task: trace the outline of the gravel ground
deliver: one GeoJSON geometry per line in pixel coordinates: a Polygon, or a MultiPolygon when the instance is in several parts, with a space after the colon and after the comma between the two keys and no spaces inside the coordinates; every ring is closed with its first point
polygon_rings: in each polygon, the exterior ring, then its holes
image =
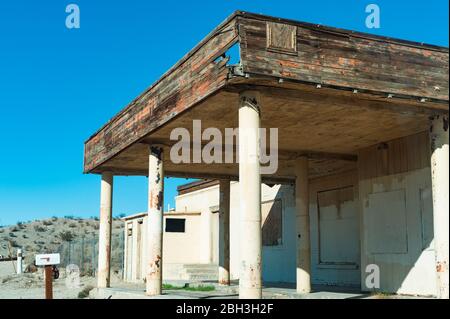
{"type": "MultiPolygon", "coordinates": [[[[4,274],[0,274],[0,299],[44,299],[44,276],[41,270],[37,272],[18,275],[4,274]]],[[[53,285],[53,294],[55,299],[71,299],[78,298],[78,293],[87,287],[95,286],[95,278],[91,277],[81,277],[79,287],[72,287],[67,285],[65,276],[62,276],[58,279],[54,280],[53,285]]]]}

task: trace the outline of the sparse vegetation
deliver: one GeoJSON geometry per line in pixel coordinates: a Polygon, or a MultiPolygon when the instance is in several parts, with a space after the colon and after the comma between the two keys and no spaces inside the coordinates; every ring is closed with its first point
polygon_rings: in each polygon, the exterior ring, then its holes
{"type": "Polygon", "coordinates": [[[11,280],[13,277],[14,276],[9,275],[11,276],[7,276],[2,279],[2,284],[4,284],[11,280]]]}
{"type": "Polygon", "coordinates": [[[52,224],[54,223],[50,220],[44,220],[43,223],[43,225],[48,226],[54,225],[52,224]]]}
{"type": "Polygon", "coordinates": [[[20,230],[21,228],[21,230],[26,228],[26,226],[22,221],[18,221],[20,222],[17,222],[17,228],[18,226],[20,230]]]}
{"type": "Polygon", "coordinates": [[[67,242],[73,241],[74,237],[75,237],[73,233],[70,231],[63,231],[58,234],[60,235],[58,235],[61,240],[67,242]]]}
{"type": "Polygon", "coordinates": [[[94,287],[89,285],[87,286],[86,286],[83,290],[79,292],[78,297],[78,298],[83,299],[89,297],[89,293],[93,288],[94,290],[94,287]]]}
{"type": "Polygon", "coordinates": [[[182,286],[174,286],[170,284],[163,284],[163,289],[170,290],[177,290],[196,291],[203,291],[201,292],[214,291],[215,289],[215,287],[211,285],[205,285],[191,286],[187,285],[180,287],[182,286]]]}
{"type": "MultiPolygon", "coordinates": [[[[10,248],[8,242],[13,239],[15,245],[23,248],[26,264],[33,264],[35,254],[49,252],[60,252],[67,255],[69,241],[72,246],[70,254],[72,259],[80,253],[81,237],[85,236],[85,261],[90,260],[93,249],[93,244],[98,240],[98,236],[99,223],[93,219],[86,219],[80,220],[76,219],[67,220],[61,217],[56,219],[54,217],[43,220],[16,223],[10,226],[6,226],[0,227],[0,255],[9,255],[10,248]],[[69,227],[73,223],[77,227],[69,227]]],[[[113,236],[112,240],[115,246],[122,244],[118,239],[123,239],[123,228],[117,226],[123,224],[121,221],[114,221],[112,226],[113,236]]],[[[117,262],[117,267],[120,267],[120,257],[114,258],[117,262]]],[[[117,254],[122,253],[121,248],[114,253],[117,254]]],[[[91,268],[84,268],[85,271],[91,268]]],[[[13,255],[16,252],[12,251],[13,255]]]]}
{"type": "Polygon", "coordinates": [[[45,232],[46,230],[46,228],[40,225],[35,225],[34,228],[35,231],[38,232],[45,232]]]}
{"type": "Polygon", "coordinates": [[[10,242],[11,247],[16,248],[21,246],[14,240],[9,240],[9,244],[10,242]]]}
{"type": "Polygon", "coordinates": [[[382,292],[375,291],[371,293],[371,295],[378,299],[388,299],[393,298],[391,297],[396,295],[392,293],[382,292]]]}

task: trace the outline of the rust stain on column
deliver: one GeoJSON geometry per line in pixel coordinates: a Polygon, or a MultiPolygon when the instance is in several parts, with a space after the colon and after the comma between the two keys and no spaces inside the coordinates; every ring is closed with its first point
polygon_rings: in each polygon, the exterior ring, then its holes
{"type": "Polygon", "coordinates": [[[149,172],[148,181],[149,185],[148,196],[148,221],[147,225],[148,229],[148,261],[146,273],[146,294],[153,296],[162,294],[162,278],[163,224],[163,192],[164,188],[163,157],[163,149],[159,146],[149,146],[149,172]]]}
{"type": "Polygon", "coordinates": [[[432,191],[433,203],[434,234],[436,267],[436,273],[438,293],[437,294],[439,298],[445,299],[449,299],[449,203],[449,146],[448,115],[435,116],[431,119],[430,128],[431,158],[432,191]]]}
{"type": "Polygon", "coordinates": [[[262,298],[262,274],[261,269],[262,247],[261,212],[261,187],[260,164],[260,138],[259,134],[260,122],[260,94],[256,91],[247,91],[240,94],[239,121],[239,179],[240,201],[240,256],[241,262],[240,266],[239,297],[242,299],[258,299],[262,298]]]}

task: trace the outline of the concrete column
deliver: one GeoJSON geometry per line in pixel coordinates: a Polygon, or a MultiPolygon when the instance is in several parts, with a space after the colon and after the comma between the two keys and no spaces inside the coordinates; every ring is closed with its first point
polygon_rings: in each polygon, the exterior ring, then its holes
{"type": "Polygon", "coordinates": [[[434,232],[434,236],[436,260],[436,266],[438,293],[438,297],[444,299],[449,299],[449,129],[448,115],[440,115],[433,118],[431,122],[430,138],[431,140],[431,163],[432,185],[434,232]]]}
{"type": "Polygon", "coordinates": [[[163,148],[159,146],[153,145],[149,147],[149,165],[148,188],[148,218],[147,222],[148,228],[147,238],[148,242],[148,250],[146,276],[146,294],[152,296],[162,294],[162,273],[163,231],[163,194],[164,188],[163,184],[164,180],[163,161],[163,148]]]}
{"type": "Polygon", "coordinates": [[[311,289],[310,268],[311,270],[310,233],[309,210],[308,168],[308,159],[305,157],[301,157],[295,162],[296,185],[295,189],[296,201],[296,218],[297,240],[297,266],[296,275],[297,293],[309,293],[311,289]]]}
{"type": "Polygon", "coordinates": [[[110,172],[106,172],[102,173],[101,186],[100,221],[99,236],[98,265],[98,288],[103,288],[110,287],[110,269],[111,247],[112,214],[113,179],[113,174],[110,172]]]}
{"type": "Polygon", "coordinates": [[[219,241],[219,284],[226,285],[230,285],[230,180],[226,179],[221,179],[219,186],[219,228],[220,226],[219,233],[220,236],[219,241]]]}
{"type": "Polygon", "coordinates": [[[124,252],[123,261],[124,259],[123,268],[123,280],[125,281],[129,281],[130,279],[127,274],[128,274],[128,222],[125,221],[124,230],[124,252]]]}
{"type": "Polygon", "coordinates": [[[138,253],[139,255],[138,246],[138,238],[139,234],[138,233],[138,221],[139,220],[135,219],[132,222],[132,251],[131,249],[132,256],[131,261],[132,259],[131,265],[132,269],[131,270],[132,276],[131,281],[135,282],[138,280],[137,276],[138,272],[137,268],[141,265],[138,265],[138,253]]]}
{"type": "Polygon", "coordinates": [[[247,91],[240,94],[239,117],[239,178],[240,200],[240,266],[239,297],[242,299],[260,299],[262,296],[262,241],[261,218],[261,187],[260,164],[260,94],[256,91],[247,91]]]}
{"type": "Polygon", "coordinates": [[[142,230],[143,234],[142,253],[141,264],[141,268],[142,280],[146,279],[146,275],[147,259],[149,247],[148,240],[148,218],[144,218],[143,221],[142,230]]]}
{"type": "Polygon", "coordinates": [[[22,274],[23,270],[22,253],[22,249],[17,249],[17,274],[22,274]]]}

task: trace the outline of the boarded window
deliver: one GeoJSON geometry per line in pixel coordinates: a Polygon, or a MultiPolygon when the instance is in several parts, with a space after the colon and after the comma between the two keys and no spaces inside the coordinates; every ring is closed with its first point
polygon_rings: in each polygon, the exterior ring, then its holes
{"type": "Polygon", "coordinates": [[[263,246],[277,246],[282,244],[282,204],[281,200],[272,201],[263,203],[261,209],[262,215],[262,238],[263,246]]]}
{"type": "Polygon", "coordinates": [[[185,219],[171,218],[167,218],[166,221],[165,232],[184,233],[185,231],[185,219]]]}
{"type": "Polygon", "coordinates": [[[408,253],[406,215],[406,208],[405,189],[393,191],[369,194],[367,214],[367,224],[368,244],[369,252],[373,254],[403,254],[408,253]]]}
{"type": "Polygon", "coordinates": [[[319,253],[320,263],[325,264],[357,264],[359,259],[359,232],[356,201],[354,201],[353,186],[318,192],[319,236],[319,253]]]}
{"type": "Polygon", "coordinates": [[[421,188],[419,191],[420,199],[420,210],[422,238],[422,249],[433,249],[433,246],[431,244],[434,237],[433,221],[432,202],[432,192],[430,187],[425,188],[421,188]]]}
{"type": "Polygon", "coordinates": [[[272,51],[290,54],[297,54],[297,27],[285,24],[271,22],[267,22],[267,50],[272,51]]]}

